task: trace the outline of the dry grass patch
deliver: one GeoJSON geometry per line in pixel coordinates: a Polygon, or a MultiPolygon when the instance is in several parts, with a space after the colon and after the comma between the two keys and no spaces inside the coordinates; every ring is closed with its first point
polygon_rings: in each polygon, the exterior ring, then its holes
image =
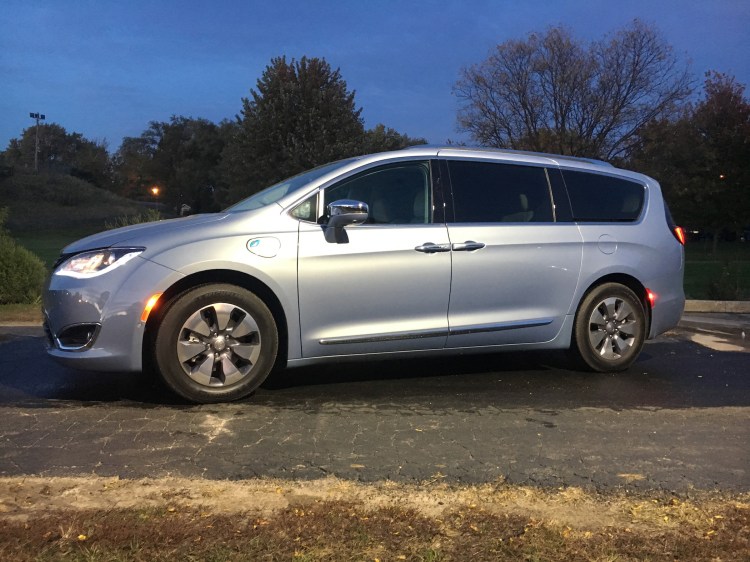
{"type": "Polygon", "coordinates": [[[436,483],[403,486],[388,482],[366,486],[332,478],[311,482],[260,480],[236,482],[172,479],[168,480],[56,479],[0,479],[0,559],[21,561],[74,560],[160,561],[165,560],[327,560],[410,560],[414,561],[485,560],[749,560],[750,556],[750,500],[747,494],[700,493],[688,499],[664,494],[656,496],[591,493],[573,488],[551,491],[503,485],[453,486],[436,483]]]}
{"type": "Polygon", "coordinates": [[[13,304],[11,305],[0,305],[0,323],[15,324],[21,325],[28,324],[41,324],[42,318],[41,304],[13,304]]]}

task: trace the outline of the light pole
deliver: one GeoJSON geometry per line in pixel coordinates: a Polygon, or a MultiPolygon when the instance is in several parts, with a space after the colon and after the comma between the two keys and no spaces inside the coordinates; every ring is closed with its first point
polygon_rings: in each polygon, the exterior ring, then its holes
{"type": "Polygon", "coordinates": [[[38,164],[39,142],[39,120],[45,120],[45,115],[38,113],[29,113],[30,117],[36,120],[35,139],[35,144],[34,165],[35,173],[39,174],[38,173],[38,164]]]}

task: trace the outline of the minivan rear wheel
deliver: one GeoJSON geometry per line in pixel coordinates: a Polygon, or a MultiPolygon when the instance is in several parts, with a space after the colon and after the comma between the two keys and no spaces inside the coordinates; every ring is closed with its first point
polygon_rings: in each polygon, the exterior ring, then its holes
{"type": "Polygon", "coordinates": [[[592,290],[582,301],[577,311],[575,323],[573,349],[586,366],[595,371],[602,372],[619,371],[627,369],[637,358],[643,346],[646,333],[646,318],[642,303],[631,289],[618,283],[605,283],[592,290]]]}
{"type": "Polygon", "coordinates": [[[250,394],[265,380],[274,365],[278,349],[278,331],[272,314],[262,300],[247,290],[231,285],[213,284],[198,287],[181,294],[172,301],[163,313],[154,342],[154,356],[157,369],[166,385],[177,394],[193,402],[210,403],[237,400],[250,394]]]}

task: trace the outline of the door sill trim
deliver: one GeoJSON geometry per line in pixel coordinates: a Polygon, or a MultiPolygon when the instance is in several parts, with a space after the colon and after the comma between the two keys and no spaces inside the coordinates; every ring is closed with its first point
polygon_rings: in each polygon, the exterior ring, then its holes
{"type": "Polygon", "coordinates": [[[543,326],[551,324],[555,318],[543,318],[539,319],[508,322],[488,324],[446,329],[428,330],[363,335],[359,336],[345,336],[320,338],[319,345],[332,345],[351,344],[372,343],[394,341],[455,336],[502,331],[543,326]]]}
{"type": "Polygon", "coordinates": [[[515,329],[527,328],[543,326],[551,324],[555,318],[541,318],[541,319],[507,322],[451,328],[449,331],[449,336],[454,336],[503,331],[515,329]]]}

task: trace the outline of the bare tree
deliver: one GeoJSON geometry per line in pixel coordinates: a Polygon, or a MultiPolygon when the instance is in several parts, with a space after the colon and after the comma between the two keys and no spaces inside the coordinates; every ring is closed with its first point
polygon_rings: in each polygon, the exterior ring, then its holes
{"type": "Polygon", "coordinates": [[[511,40],[498,45],[485,62],[464,69],[454,91],[463,104],[459,114],[459,126],[481,144],[495,147],[544,151],[606,159],[626,156],[633,149],[640,127],[655,119],[670,117],[692,93],[693,83],[687,64],[681,64],[655,29],[635,19],[631,25],[608,38],[585,45],[575,39],[569,31],[561,27],[550,28],[545,34],[531,34],[524,40],[511,40]]]}

